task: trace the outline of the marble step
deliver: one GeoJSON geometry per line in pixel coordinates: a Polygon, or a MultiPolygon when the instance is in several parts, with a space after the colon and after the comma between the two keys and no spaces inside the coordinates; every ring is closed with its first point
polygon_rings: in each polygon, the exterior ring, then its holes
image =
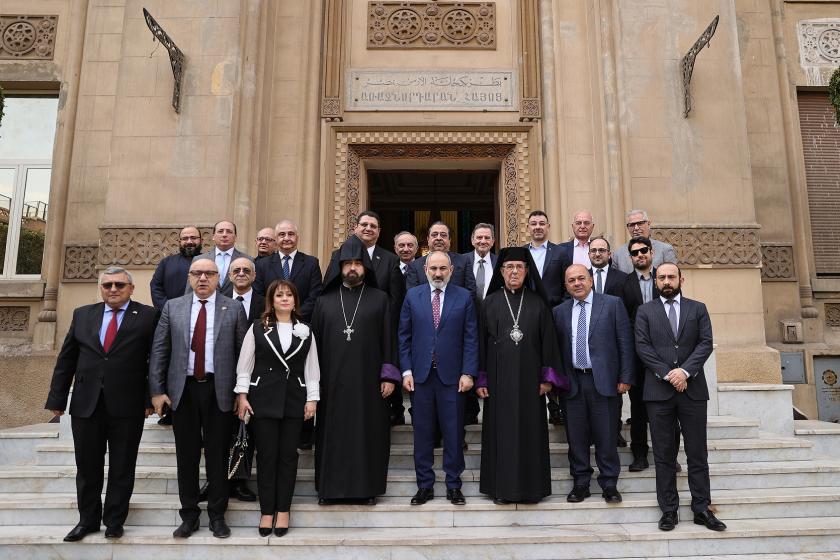
{"type": "MultiPolygon", "coordinates": [[[[707,439],[743,439],[759,437],[759,420],[745,419],[730,416],[713,416],[708,418],[707,429],[707,439]]],[[[157,416],[147,420],[144,429],[142,442],[174,442],[171,426],[161,426],[157,424],[157,416]]],[[[391,432],[392,444],[411,444],[413,440],[413,434],[412,425],[394,426],[391,432]]],[[[566,442],[565,427],[548,425],[549,441],[560,443],[566,442]]],[[[481,442],[481,425],[466,426],[466,441],[471,444],[481,442]]],[[[629,426],[624,424],[622,428],[622,434],[629,440],[629,426]]]]}
{"type": "MultiPolygon", "coordinates": [[[[811,456],[811,444],[804,440],[794,438],[772,437],[763,438],[708,440],[709,464],[737,462],[795,461],[808,460],[811,456]]],[[[160,443],[140,443],[137,466],[176,466],[175,443],[160,443]]],[[[37,463],[45,465],[75,465],[74,449],[72,443],[57,442],[38,445],[37,463]]],[[[394,468],[414,468],[413,445],[391,445],[390,454],[390,466],[394,468]]],[[[568,466],[568,445],[564,443],[549,443],[552,467],[568,466]]],[[[470,444],[465,453],[466,468],[471,469],[479,468],[481,460],[481,444],[470,444]]],[[[314,451],[301,451],[299,461],[299,468],[314,468],[314,451]]],[[[630,448],[619,448],[619,457],[622,465],[627,466],[634,460],[630,448]]],[[[435,449],[435,468],[441,467],[442,449],[435,449]]],[[[685,454],[681,450],[677,458],[683,465],[686,461],[685,454]]],[[[594,448],[590,448],[591,464],[595,465],[594,448]]]]}
{"type": "Polygon", "coordinates": [[[840,423],[826,422],[815,420],[794,420],[794,433],[796,437],[812,442],[814,446],[813,449],[815,453],[836,458],[840,458],[840,423]]]}
{"type": "Polygon", "coordinates": [[[37,444],[50,441],[54,442],[59,439],[59,424],[42,423],[0,430],[0,463],[7,464],[23,462],[34,458],[37,450],[37,444]]]}
{"type": "Polygon", "coordinates": [[[684,520],[675,530],[667,533],[658,530],[655,523],[633,523],[604,525],[418,528],[296,528],[281,538],[260,538],[255,528],[236,527],[230,539],[214,539],[204,527],[189,539],[177,541],[171,537],[172,527],[127,526],[125,536],[117,542],[106,541],[102,532],[89,536],[81,543],[61,543],[68,529],[64,526],[0,526],[0,557],[42,557],[92,560],[122,557],[152,557],[158,560],[199,556],[206,560],[229,558],[237,555],[255,560],[274,558],[280,555],[318,560],[324,558],[354,558],[383,559],[406,558],[445,559],[509,558],[534,559],[625,558],[629,552],[638,557],[675,557],[759,553],[805,554],[837,551],[840,540],[840,517],[731,520],[727,532],[713,532],[684,520]]]}
{"type": "MultiPolygon", "coordinates": [[[[756,488],[792,488],[836,485],[840,472],[840,459],[821,458],[807,461],[724,463],[712,465],[710,469],[712,490],[756,488]]],[[[7,465],[0,467],[0,493],[75,492],[75,465],[7,465]]],[[[177,494],[176,467],[141,467],[136,468],[135,494],[159,494],[164,493],[177,494]]],[[[655,473],[653,467],[641,472],[633,473],[623,469],[617,486],[621,492],[655,492],[655,473]]],[[[416,492],[415,470],[391,468],[388,473],[387,496],[410,497],[416,492]]],[[[568,468],[553,468],[551,472],[553,494],[565,495],[572,486],[568,468]]],[[[314,471],[310,469],[299,469],[295,495],[314,496],[314,471]]],[[[462,475],[464,493],[468,496],[477,496],[480,470],[468,469],[462,475]]],[[[436,494],[445,495],[444,474],[437,469],[436,494]]],[[[678,487],[682,492],[688,489],[686,472],[680,472],[677,478],[678,487]]],[[[597,467],[591,484],[596,488],[597,467]]],[[[256,483],[254,472],[252,484],[256,483]]]]}
{"type": "MultiPolygon", "coordinates": [[[[549,497],[538,504],[497,506],[488,497],[470,497],[466,506],[453,506],[441,495],[421,507],[410,506],[408,497],[382,497],[375,506],[349,505],[319,506],[315,497],[296,497],[293,503],[292,527],[466,527],[602,524],[656,522],[661,514],[654,492],[624,493],[622,505],[607,505],[597,492],[582,504],[569,504],[563,495],[549,497]]],[[[819,516],[840,516],[840,487],[809,487],[792,489],[715,490],[712,495],[718,515],[724,520],[819,516]]],[[[0,493],[0,525],[73,525],[78,522],[76,493],[0,493]]],[[[177,526],[179,502],[176,494],[134,494],[127,524],[142,526],[177,526]]],[[[253,527],[259,520],[259,504],[231,500],[226,518],[231,526],[253,527]]],[[[691,518],[688,496],[684,496],[680,514],[685,519],[691,518]]]]}

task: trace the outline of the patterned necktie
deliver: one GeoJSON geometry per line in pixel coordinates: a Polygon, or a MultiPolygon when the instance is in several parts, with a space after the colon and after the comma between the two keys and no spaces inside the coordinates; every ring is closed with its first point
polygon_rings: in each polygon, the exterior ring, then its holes
{"type": "Polygon", "coordinates": [[[288,280],[290,276],[290,268],[289,263],[290,257],[287,255],[283,257],[282,271],[283,279],[288,280]]]}
{"type": "Polygon", "coordinates": [[[578,304],[580,308],[577,326],[575,352],[575,361],[577,366],[582,369],[590,367],[587,357],[588,335],[587,328],[586,305],[587,301],[579,301],[578,304]]]}
{"type": "Polygon", "coordinates": [[[603,269],[598,268],[600,269],[596,269],[596,293],[602,294],[603,292],[603,285],[602,278],[603,269]]]}
{"type": "Polygon", "coordinates": [[[481,301],[484,297],[484,292],[486,280],[485,273],[486,275],[484,264],[485,266],[485,261],[482,257],[478,262],[479,267],[476,276],[476,291],[478,296],[481,301]]]}
{"type": "Polygon", "coordinates": [[[112,316],[106,331],[103,343],[103,350],[107,353],[110,349],[116,337],[118,329],[118,315],[123,309],[117,309],[112,311],[112,316]]]}
{"type": "Polygon", "coordinates": [[[432,300],[432,304],[433,320],[435,329],[438,329],[440,323],[441,303],[440,297],[441,291],[440,289],[434,289],[434,296],[432,300]]]}
{"type": "Polygon", "coordinates": [[[205,350],[206,328],[206,322],[207,318],[206,307],[207,300],[199,300],[201,307],[198,313],[194,329],[191,345],[191,350],[195,353],[193,377],[198,381],[205,379],[205,350]]]}
{"type": "Polygon", "coordinates": [[[671,299],[666,300],[670,307],[668,313],[668,317],[671,328],[675,338],[677,337],[678,329],[678,322],[676,310],[675,305],[675,300],[671,299]]]}

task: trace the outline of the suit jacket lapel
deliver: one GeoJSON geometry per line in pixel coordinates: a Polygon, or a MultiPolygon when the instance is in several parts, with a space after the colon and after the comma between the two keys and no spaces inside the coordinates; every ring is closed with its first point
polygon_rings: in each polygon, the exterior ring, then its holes
{"type": "Polygon", "coordinates": [[[110,351],[112,351],[127,337],[138,314],[137,307],[138,303],[131,301],[123,313],[124,313],[121,323],[119,325],[116,337],[111,347],[110,351]]]}
{"type": "MultiPolygon", "coordinates": [[[[290,261],[291,268],[289,280],[293,282],[296,277],[300,274],[302,266],[303,258],[302,259],[303,254],[299,251],[298,251],[294,258],[290,261]]],[[[282,276],[282,265],[281,267],[281,278],[282,276]]]]}
{"type": "Polygon", "coordinates": [[[183,301],[177,302],[181,307],[180,311],[180,315],[177,320],[183,321],[184,331],[183,337],[185,346],[189,355],[190,345],[191,347],[191,330],[192,326],[191,321],[191,312],[193,297],[197,297],[192,292],[189,297],[183,299],[183,301]]]}
{"type": "MultiPolygon", "coordinates": [[[[218,339],[222,330],[220,327],[223,323],[224,315],[230,311],[232,311],[227,304],[223,304],[217,294],[215,305],[215,312],[213,330],[214,328],[214,349],[215,347],[215,343],[218,339]]],[[[242,306],[238,301],[234,303],[238,306],[242,306]]]]}
{"type": "Polygon", "coordinates": [[[443,326],[445,321],[450,313],[452,307],[455,302],[453,301],[456,297],[453,291],[450,291],[450,294],[448,296],[444,294],[443,309],[442,309],[440,321],[438,329],[439,331],[443,326]],[[447,303],[447,299],[449,300],[447,303]]]}
{"type": "Polygon", "coordinates": [[[104,349],[100,337],[100,331],[102,324],[104,314],[105,302],[92,306],[89,318],[91,333],[97,343],[99,351],[104,353],[104,349]]]}
{"type": "Polygon", "coordinates": [[[680,300],[680,310],[678,324],[677,336],[674,338],[676,342],[681,336],[685,326],[687,318],[691,308],[690,302],[685,299],[681,297],[680,300]]]}
{"type": "Polygon", "coordinates": [[[278,350],[278,348],[283,349],[279,343],[279,333],[272,337],[270,336],[272,332],[276,332],[277,328],[272,328],[263,334],[267,342],[276,356],[284,366],[288,372],[290,369],[286,361],[278,350]],[[277,345],[275,345],[275,341],[272,338],[276,339],[277,345]]]}
{"type": "Polygon", "coordinates": [[[595,296],[593,298],[592,309],[588,326],[588,331],[587,336],[588,340],[591,340],[594,331],[594,327],[600,318],[601,317],[604,305],[602,298],[595,296]]]}

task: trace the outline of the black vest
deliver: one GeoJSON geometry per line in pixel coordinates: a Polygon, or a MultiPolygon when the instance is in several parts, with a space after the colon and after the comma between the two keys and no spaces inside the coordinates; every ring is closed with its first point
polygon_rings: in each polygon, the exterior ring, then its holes
{"type": "Polygon", "coordinates": [[[277,419],[287,417],[302,418],[304,414],[304,407],[306,400],[306,391],[304,373],[305,364],[311,344],[312,334],[303,340],[293,335],[291,344],[287,351],[283,351],[276,328],[270,327],[267,333],[262,324],[256,323],[252,325],[255,343],[255,362],[248,395],[248,400],[254,411],[254,418],[273,418],[277,419]]]}

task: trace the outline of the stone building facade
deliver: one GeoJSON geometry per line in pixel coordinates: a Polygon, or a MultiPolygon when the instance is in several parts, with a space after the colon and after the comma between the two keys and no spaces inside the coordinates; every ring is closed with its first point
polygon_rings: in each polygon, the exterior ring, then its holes
{"type": "MultiPolygon", "coordinates": [[[[238,223],[240,249],[252,252],[256,230],[286,217],[300,223],[301,249],[324,258],[346,236],[356,211],[379,204],[395,208],[394,220],[420,227],[415,210],[432,192],[411,177],[424,175],[437,186],[471,173],[489,178],[472,200],[492,215],[500,247],[525,242],[527,212],[540,207],[552,218],[554,242],[567,239],[572,211],[591,208],[600,231],[617,244],[626,240],[624,212],[631,208],[647,208],[654,222],[654,235],[675,245],[687,279],[685,293],[708,303],[714,324],[718,381],[778,384],[801,360],[803,376],[794,391],[794,404],[809,418],[818,418],[828,387],[823,380],[826,357],[840,356],[840,255],[829,241],[840,229],[831,219],[840,198],[839,130],[825,124],[830,115],[826,88],[831,71],[840,63],[840,2],[820,0],[500,0],[473,1],[281,0],[4,0],[0,5],[0,83],[8,96],[37,95],[58,98],[41,274],[16,275],[8,265],[0,281],[0,339],[5,356],[0,367],[0,426],[45,420],[41,407],[54,358],[76,306],[97,301],[96,272],[111,264],[127,266],[136,277],[135,299],[149,302],[148,281],[157,262],[174,249],[180,226],[200,225],[207,242],[212,223],[226,217],[238,223]],[[156,41],[143,7],[170,39],[156,41]]],[[[435,186],[434,196],[454,203],[453,194],[435,186]]]]}

